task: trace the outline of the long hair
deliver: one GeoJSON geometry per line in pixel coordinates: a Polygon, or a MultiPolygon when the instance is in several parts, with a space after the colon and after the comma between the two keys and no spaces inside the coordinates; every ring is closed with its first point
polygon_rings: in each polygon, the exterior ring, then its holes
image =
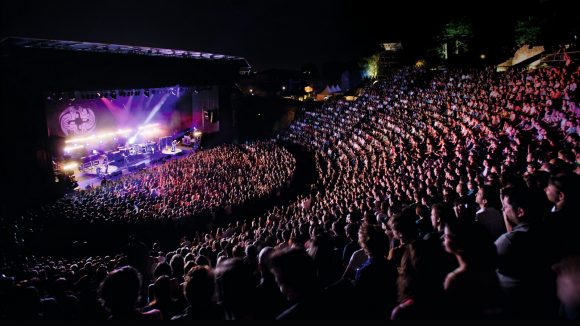
{"type": "Polygon", "coordinates": [[[490,238],[485,228],[480,224],[472,221],[450,220],[445,226],[448,231],[449,240],[448,245],[453,253],[461,257],[471,268],[486,269],[495,269],[497,262],[497,251],[494,243],[490,238]]]}

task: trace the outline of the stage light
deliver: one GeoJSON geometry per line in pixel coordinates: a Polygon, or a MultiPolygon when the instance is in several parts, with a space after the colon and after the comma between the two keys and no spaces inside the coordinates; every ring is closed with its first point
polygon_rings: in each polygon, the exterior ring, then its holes
{"type": "Polygon", "coordinates": [[[143,125],[137,128],[140,130],[142,130],[143,129],[155,127],[159,125],[159,123],[153,123],[149,124],[143,125]]]}
{"type": "Polygon", "coordinates": [[[151,128],[147,130],[141,132],[141,135],[147,136],[151,136],[159,133],[160,131],[160,129],[158,128],[151,128]]]}
{"type": "Polygon", "coordinates": [[[76,162],[73,162],[63,165],[62,169],[65,170],[73,170],[78,167],[78,163],[76,162]]]}
{"type": "Polygon", "coordinates": [[[122,130],[118,130],[117,133],[118,134],[124,134],[129,133],[133,130],[131,129],[120,129],[122,130]]]}
{"type": "Polygon", "coordinates": [[[77,149],[82,148],[85,146],[81,144],[78,145],[72,146],[68,146],[64,147],[64,152],[68,153],[77,149]]]}

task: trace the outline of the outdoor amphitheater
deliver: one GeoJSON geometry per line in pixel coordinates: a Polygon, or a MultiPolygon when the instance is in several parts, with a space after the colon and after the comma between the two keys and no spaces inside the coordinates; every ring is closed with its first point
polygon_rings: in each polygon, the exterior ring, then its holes
{"type": "Polygon", "coordinates": [[[0,43],[2,55],[2,107],[6,108],[2,208],[0,219],[0,319],[5,320],[495,320],[577,320],[580,315],[580,109],[578,51],[575,44],[535,47],[526,45],[493,63],[480,56],[463,60],[459,49],[437,64],[407,59],[404,42],[381,43],[374,73],[339,84],[306,78],[297,86],[288,81],[271,92],[263,78],[253,78],[252,57],[167,48],[7,36],[0,43]]]}

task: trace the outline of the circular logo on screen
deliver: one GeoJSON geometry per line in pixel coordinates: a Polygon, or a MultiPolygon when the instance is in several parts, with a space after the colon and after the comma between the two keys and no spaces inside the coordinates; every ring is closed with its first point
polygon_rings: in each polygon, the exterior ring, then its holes
{"type": "Polygon", "coordinates": [[[85,135],[89,133],[93,132],[96,126],[96,120],[94,112],[89,108],[79,106],[75,107],[73,106],[69,106],[61,113],[59,118],[61,129],[65,135],[85,135]]]}

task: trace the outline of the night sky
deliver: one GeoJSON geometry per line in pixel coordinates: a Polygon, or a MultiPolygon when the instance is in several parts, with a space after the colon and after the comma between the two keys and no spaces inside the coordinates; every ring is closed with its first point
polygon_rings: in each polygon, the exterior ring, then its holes
{"type": "Polygon", "coordinates": [[[256,70],[275,68],[299,69],[304,63],[347,62],[380,50],[379,42],[403,41],[411,51],[418,51],[426,46],[442,24],[452,17],[466,15],[475,18],[482,36],[482,42],[492,44],[502,41],[501,30],[512,25],[517,16],[529,10],[529,6],[521,7],[521,3],[552,3],[558,0],[500,1],[476,2],[460,6],[450,0],[422,2],[404,1],[386,1],[381,5],[375,0],[339,1],[279,1],[275,0],[181,1],[41,1],[19,0],[12,3],[1,2],[0,29],[2,37],[14,36],[173,48],[241,56],[245,57],[256,70]]]}

